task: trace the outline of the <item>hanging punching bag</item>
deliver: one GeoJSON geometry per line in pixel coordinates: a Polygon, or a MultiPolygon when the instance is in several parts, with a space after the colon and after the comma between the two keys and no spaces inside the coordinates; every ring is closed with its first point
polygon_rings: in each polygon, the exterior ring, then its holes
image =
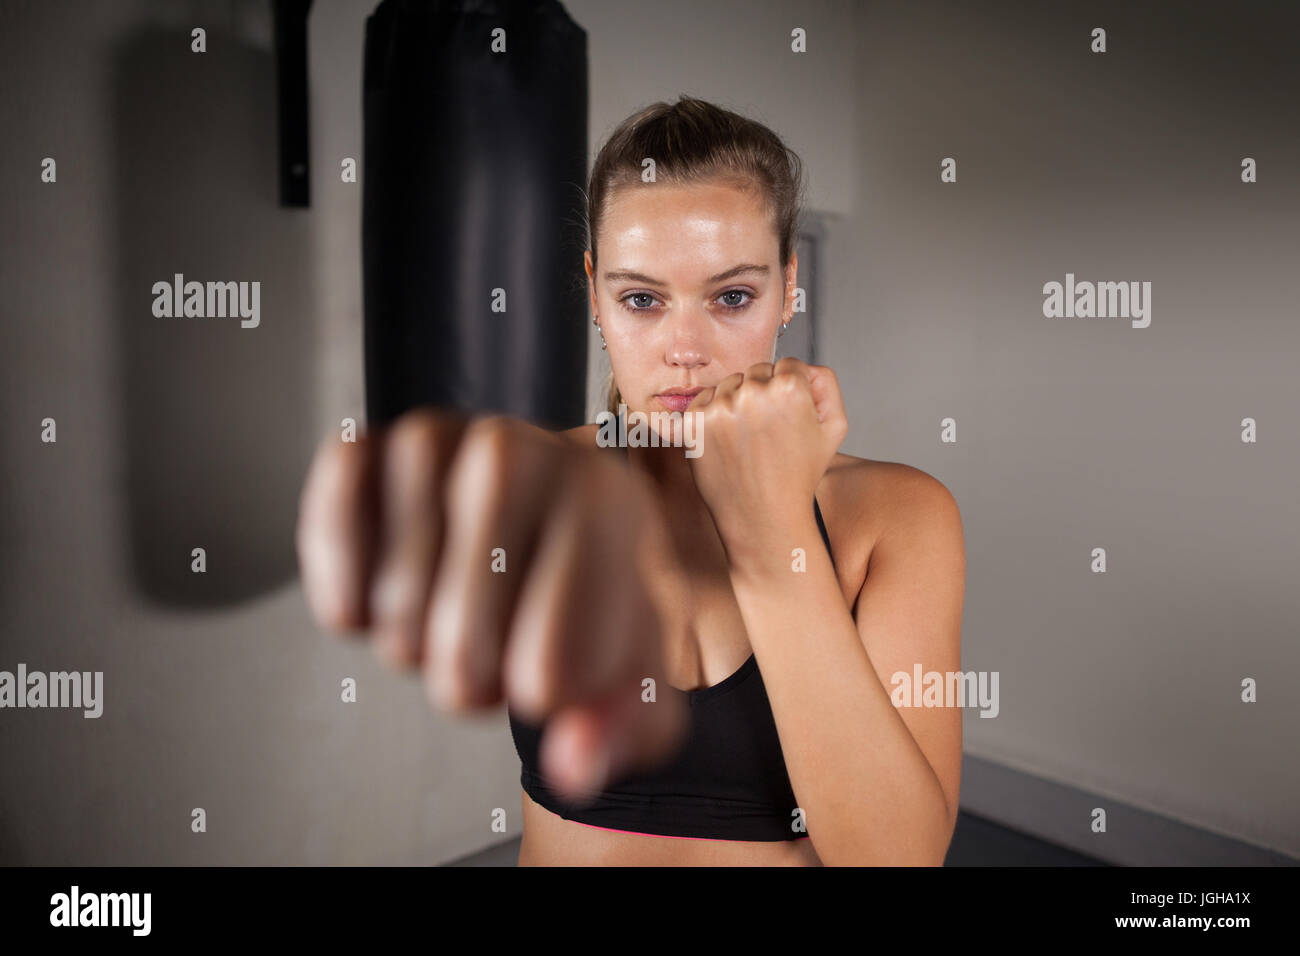
{"type": "Polygon", "coordinates": [[[588,102],[586,36],[556,0],[383,0],[367,20],[364,52],[363,271],[366,410],[371,426],[386,423],[413,406],[426,404],[515,415],[552,427],[572,427],[584,422],[587,340],[583,263],[582,201],[586,167],[588,102]]]}

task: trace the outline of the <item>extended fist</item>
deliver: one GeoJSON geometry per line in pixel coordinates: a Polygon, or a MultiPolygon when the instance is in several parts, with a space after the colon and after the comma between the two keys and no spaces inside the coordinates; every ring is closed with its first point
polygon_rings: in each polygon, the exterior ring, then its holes
{"type": "Polygon", "coordinates": [[[394,667],[420,669],[434,704],[451,712],[486,707],[505,701],[526,720],[565,717],[553,725],[573,738],[553,749],[571,754],[563,766],[544,767],[542,772],[572,794],[604,784],[607,777],[669,756],[685,731],[685,715],[675,698],[639,707],[642,678],[662,679],[660,618],[642,563],[666,545],[657,503],[646,481],[617,460],[520,421],[497,416],[473,419],[421,408],[352,444],[330,437],[318,449],[301,498],[297,543],[307,603],[320,623],[334,630],[367,632],[380,656],[394,667]],[[604,774],[600,770],[609,751],[622,755],[604,774]]]}

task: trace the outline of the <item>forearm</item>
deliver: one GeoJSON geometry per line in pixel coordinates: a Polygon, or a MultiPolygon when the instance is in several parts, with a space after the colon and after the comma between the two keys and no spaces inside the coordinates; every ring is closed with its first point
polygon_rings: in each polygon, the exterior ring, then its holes
{"type": "Polygon", "coordinates": [[[941,865],[950,834],[948,805],[938,779],[894,705],[869,659],[811,514],[806,522],[787,522],[750,537],[744,555],[729,550],[732,583],[767,690],[793,788],[803,810],[812,842],[823,862],[832,865],[941,865]],[[798,546],[806,552],[804,572],[793,570],[792,550],[798,546]]]}

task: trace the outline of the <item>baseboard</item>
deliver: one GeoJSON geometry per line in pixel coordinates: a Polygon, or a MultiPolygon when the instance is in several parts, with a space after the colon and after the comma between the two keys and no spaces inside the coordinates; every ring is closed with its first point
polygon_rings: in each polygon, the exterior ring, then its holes
{"type": "Polygon", "coordinates": [[[451,861],[441,864],[443,866],[460,867],[464,866],[483,867],[512,867],[517,865],[521,837],[513,836],[451,861]]]}
{"type": "Polygon", "coordinates": [[[1050,781],[967,752],[963,757],[960,803],[961,809],[1007,827],[1117,866],[1296,866],[1300,859],[1203,829],[1081,789],[1050,781]],[[1100,806],[1107,810],[1107,833],[1092,833],[1089,824],[1092,808],[1100,806]]]}

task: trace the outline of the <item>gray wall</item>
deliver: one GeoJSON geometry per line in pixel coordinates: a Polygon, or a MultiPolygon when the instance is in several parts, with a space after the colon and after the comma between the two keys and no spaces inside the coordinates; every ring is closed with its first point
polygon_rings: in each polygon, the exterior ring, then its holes
{"type": "MultiPolygon", "coordinates": [[[[1300,700],[1294,692],[1300,613],[1300,503],[1297,498],[1300,330],[1291,275],[1300,259],[1300,135],[1293,120],[1300,84],[1293,43],[1298,16],[1293,5],[1235,4],[1211,14],[1196,4],[1017,4],[1013,7],[952,3],[867,4],[855,22],[859,200],[837,270],[849,284],[824,338],[849,395],[849,453],[910,463],[944,480],[963,510],[968,562],[963,668],[1000,672],[1001,713],[993,720],[966,713],[965,751],[1056,781],[1156,813],[1300,856],[1300,700]],[[1152,281],[1152,322],[1145,330],[1118,319],[1048,319],[1042,314],[1044,282],[1077,279],[1152,281]],[[1107,27],[1110,53],[1089,53],[1089,33],[1107,27]],[[1261,181],[1241,184],[1240,161],[1257,159],[1261,181]],[[958,182],[940,183],[939,160],[958,161],[958,182]],[[1259,703],[1241,703],[1241,680],[1259,681],[1259,703]],[[1241,420],[1257,419],[1259,443],[1241,443],[1241,420]],[[958,442],[940,443],[940,421],[956,419],[958,442]],[[1108,572],[1091,573],[1091,550],[1106,548],[1108,572]]],[[[1122,855],[1108,844],[1136,837],[1114,830],[1080,846],[1105,859],[1122,855]]],[[[1088,834],[1088,815],[1062,810],[1061,834],[1088,834]]]]}
{"type": "MultiPolygon", "coordinates": [[[[808,162],[811,206],[830,222],[819,342],[845,387],[852,427],[846,452],[918,466],[944,481],[962,504],[969,554],[963,666],[1001,672],[1001,716],[966,719],[967,752],[1275,849],[1297,853],[1296,702],[1285,684],[1296,665],[1295,332],[1285,270],[1296,261],[1296,133],[1278,122],[1297,92],[1278,26],[1248,37],[1225,21],[1177,38],[1169,20],[1089,6],[1087,15],[950,4],[584,2],[565,4],[590,35],[592,152],[622,116],[651,101],[691,92],[770,122],[808,162]],[[1082,278],[1153,281],[1152,327],[1041,317],[1041,285],[1070,271],[1082,278]],[[1091,26],[1110,27],[1112,53],[1087,54],[1091,26]],[[1243,155],[1260,160],[1261,183],[1236,182],[1243,155]],[[1237,702],[1243,676],[1261,680],[1259,704],[1237,702]],[[1243,416],[1260,420],[1259,444],[1238,442],[1243,416]],[[808,30],[808,54],[787,52],[792,26],[808,30]],[[938,160],[957,158],[959,183],[939,183],[938,160]],[[1088,571],[1092,547],[1108,549],[1108,574],[1088,571]],[[958,443],[939,443],[939,420],[957,419],[958,443]]],[[[4,415],[0,426],[1,668],[104,670],[106,705],[98,721],[67,711],[0,711],[0,861],[36,863],[438,863],[501,840],[488,826],[497,806],[518,835],[518,767],[503,713],[457,722],[433,714],[417,685],[315,630],[294,577],[291,530],[297,491],[313,442],[345,416],[361,417],[360,186],[336,182],[339,159],[360,156],[361,39],[371,2],[317,0],[311,16],[313,208],[276,207],[274,75],[263,3],[9,3],[0,37],[7,147],[0,156],[5,248],[0,263],[4,415]],[[262,278],[263,327],[162,338],[137,300],[138,278],[170,275],[169,262],[202,278],[262,278]],[[197,536],[210,543],[207,592],[148,557],[197,536]],[[209,59],[176,55],[192,25],[209,28],[209,59]],[[44,155],[60,161],[57,186],[37,180],[44,155]],[[359,703],[338,702],[343,677],[358,679],[359,703]],[[57,418],[58,444],[40,443],[39,421],[57,418]],[[208,833],[190,833],[191,808],[207,809],[208,833]]],[[[608,372],[593,336],[592,402],[608,372]]],[[[1089,822],[1061,815],[1063,832],[1089,822]]]]}

